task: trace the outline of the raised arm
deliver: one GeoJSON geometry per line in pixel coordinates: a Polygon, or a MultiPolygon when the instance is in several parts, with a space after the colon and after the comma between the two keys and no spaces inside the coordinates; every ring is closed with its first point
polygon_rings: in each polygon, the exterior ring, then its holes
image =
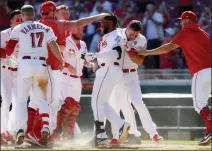
{"type": "Polygon", "coordinates": [[[144,51],[146,50],[140,50],[138,53],[138,55],[145,55],[143,56],[152,55],[158,55],[166,53],[179,47],[180,46],[174,43],[170,42],[170,43],[165,44],[155,49],[144,51]]]}
{"type": "Polygon", "coordinates": [[[102,13],[98,15],[97,15],[84,18],[78,20],[68,21],[59,21],[58,23],[58,27],[60,32],[69,31],[74,28],[83,27],[94,22],[95,21],[99,20],[105,17],[105,16],[109,16],[111,14],[107,13],[102,13]]]}

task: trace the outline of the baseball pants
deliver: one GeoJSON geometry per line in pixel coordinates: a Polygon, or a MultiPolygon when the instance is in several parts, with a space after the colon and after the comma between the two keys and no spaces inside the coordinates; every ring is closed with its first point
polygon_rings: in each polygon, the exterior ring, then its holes
{"type": "Polygon", "coordinates": [[[50,124],[49,122],[50,130],[50,134],[53,134],[53,132],[56,128],[57,124],[57,112],[59,111],[61,103],[61,93],[60,95],[61,87],[61,74],[60,70],[52,70],[50,66],[48,66],[48,73],[50,78],[49,79],[47,95],[47,97],[50,103],[50,124]]]}
{"type": "MultiPolygon", "coordinates": [[[[124,87],[121,85],[124,85],[126,92],[123,93],[119,92],[117,93],[118,90],[120,90],[120,88],[114,90],[116,91],[113,94],[115,95],[116,103],[114,106],[118,107],[117,110],[118,113],[120,110],[121,109],[126,121],[130,123],[131,125],[131,129],[133,129],[128,132],[131,134],[133,134],[139,136],[139,131],[138,133],[135,117],[134,112],[132,108],[131,103],[133,104],[139,115],[140,119],[145,131],[149,134],[151,138],[156,134],[158,134],[157,132],[155,123],[154,123],[148,110],[142,99],[142,93],[140,88],[140,84],[137,72],[133,72],[129,73],[124,73],[124,83],[120,83],[117,87],[124,87]]],[[[115,135],[116,138],[118,132],[116,132],[112,131],[113,135],[115,135]]]]}
{"type": "Polygon", "coordinates": [[[199,112],[208,104],[208,100],[211,93],[211,90],[212,68],[206,68],[194,74],[192,80],[192,89],[191,87],[193,102],[194,108],[197,113],[201,113],[199,112]]]}
{"type": "MultiPolygon", "coordinates": [[[[19,65],[17,79],[17,98],[16,115],[17,125],[16,130],[22,129],[26,132],[28,116],[27,111],[27,103],[28,97],[30,94],[31,87],[33,92],[36,97],[36,101],[38,101],[39,113],[40,114],[49,114],[49,103],[47,100],[47,94],[46,96],[47,91],[48,79],[49,77],[45,61],[34,59],[35,60],[30,60],[26,59],[28,60],[20,60],[19,65]]],[[[49,119],[48,117],[44,117],[43,116],[42,121],[46,123],[49,123],[49,119]]],[[[49,128],[49,124],[44,124],[43,127],[49,128]]]]}
{"type": "Polygon", "coordinates": [[[16,98],[17,98],[16,94],[17,86],[17,72],[8,70],[8,67],[3,68],[2,66],[1,71],[1,94],[2,98],[1,111],[1,133],[8,131],[13,133],[14,131],[15,133],[15,129],[14,125],[16,124],[15,115],[16,98]],[[12,101],[12,109],[9,113],[9,108],[12,101]]]}
{"type": "Polygon", "coordinates": [[[92,95],[92,105],[93,113],[95,121],[97,121],[104,122],[105,118],[105,117],[111,122],[112,128],[115,127],[118,129],[123,125],[125,121],[121,119],[111,106],[112,105],[108,104],[113,88],[114,90],[115,85],[121,81],[123,81],[123,74],[119,66],[106,66],[99,68],[96,72],[96,78],[94,82],[93,90],[92,95]]]}
{"type": "MultiPolygon", "coordinates": [[[[79,76],[78,78],[70,77],[70,75],[66,75],[62,74],[61,85],[61,92],[62,100],[64,100],[68,97],[70,97],[74,98],[75,101],[79,102],[80,100],[82,88],[82,84],[81,79],[79,76]]],[[[80,127],[79,126],[77,122],[75,123],[74,134],[75,136],[79,136],[81,133],[80,127]]]]}

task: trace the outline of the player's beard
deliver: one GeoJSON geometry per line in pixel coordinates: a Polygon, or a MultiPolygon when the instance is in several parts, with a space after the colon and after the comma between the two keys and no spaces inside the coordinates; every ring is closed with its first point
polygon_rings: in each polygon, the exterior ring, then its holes
{"type": "Polygon", "coordinates": [[[72,37],[76,40],[81,40],[81,35],[80,37],[75,35],[76,34],[72,34],[72,37]]]}
{"type": "Polygon", "coordinates": [[[103,29],[103,34],[107,34],[109,32],[109,28],[107,27],[103,29]]]}

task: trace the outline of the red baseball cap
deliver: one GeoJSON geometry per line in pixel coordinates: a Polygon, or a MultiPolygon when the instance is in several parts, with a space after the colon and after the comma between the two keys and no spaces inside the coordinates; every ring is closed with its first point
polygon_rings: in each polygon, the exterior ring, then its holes
{"type": "Polygon", "coordinates": [[[56,4],[55,3],[51,1],[47,1],[47,2],[42,3],[40,7],[40,13],[47,13],[51,11],[56,11],[56,4]]]}
{"type": "Polygon", "coordinates": [[[181,17],[176,19],[183,19],[181,20],[186,19],[190,19],[196,21],[197,20],[197,16],[194,12],[190,11],[184,11],[181,15],[181,17]]]}

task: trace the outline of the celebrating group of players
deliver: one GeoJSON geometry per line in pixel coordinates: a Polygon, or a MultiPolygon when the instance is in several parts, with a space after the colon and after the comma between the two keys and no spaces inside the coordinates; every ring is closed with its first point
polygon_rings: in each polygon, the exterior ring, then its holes
{"type": "MultiPolygon", "coordinates": [[[[82,88],[81,83],[82,70],[84,66],[94,68],[94,62],[97,62],[98,66],[94,83],[91,101],[95,123],[95,127],[94,138],[88,143],[96,145],[103,144],[117,145],[125,143],[129,133],[132,143],[140,143],[140,133],[137,129],[135,117],[131,104],[132,103],[138,113],[144,129],[153,141],[158,142],[164,140],[157,132],[156,126],[151,117],[147,108],[143,102],[137,71],[138,66],[143,63],[144,55],[159,54],[178,47],[182,44],[179,37],[174,39],[171,45],[159,50],[145,51],[147,42],[145,37],[140,34],[142,27],[141,22],[136,20],[131,21],[126,28],[118,28],[118,20],[116,16],[108,13],[104,13],[97,15],[73,21],[68,21],[69,16],[68,7],[63,5],[56,7],[55,3],[48,1],[41,4],[40,9],[41,20],[35,22],[35,14],[33,6],[29,5],[24,5],[20,11],[16,10],[11,13],[11,23],[12,27],[1,32],[1,77],[2,89],[1,93],[2,97],[1,116],[1,145],[7,145],[9,141],[21,145],[24,141],[44,147],[61,139],[71,139],[75,136],[80,134],[80,129],[75,120],[81,109],[79,102],[82,88]],[[98,47],[99,53],[88,53],[86,45],[82,40],[83,31],[83,27],[97,20],[101,20],[101,29],[103,36],[100,40],[98,47]],[[105,119],[109,120],[111,124],[113,139],[108,142],[108,138],[105,128],[105,119]],[[9,106],[12,100],[12,111],[9,113],[9,106]],[[123,113],[124,119],[119,116],[120,109],[123,113]],[[30,102],[27,104],[28,97],[30,97],[30,102]]],[[[198,104],[198,99],[196,98],[196,107],[206,123],[206,136],[201,140],[204,145],[211,142],[211,117],[211,112],[207,105],[208,94],[204,94],[204,100],[198,104]]],[[[207,54],[211,50],[210,41],[207,34],[203,35],[199,34],[207,41],[202,50],[207,54]]],[[[206,60],[192,73],[205,69],[211,71],[211,64],[206,60]]],[[[183,19],[190,19],[190,12],[187,12],[187,18],[183,19]]]]}

